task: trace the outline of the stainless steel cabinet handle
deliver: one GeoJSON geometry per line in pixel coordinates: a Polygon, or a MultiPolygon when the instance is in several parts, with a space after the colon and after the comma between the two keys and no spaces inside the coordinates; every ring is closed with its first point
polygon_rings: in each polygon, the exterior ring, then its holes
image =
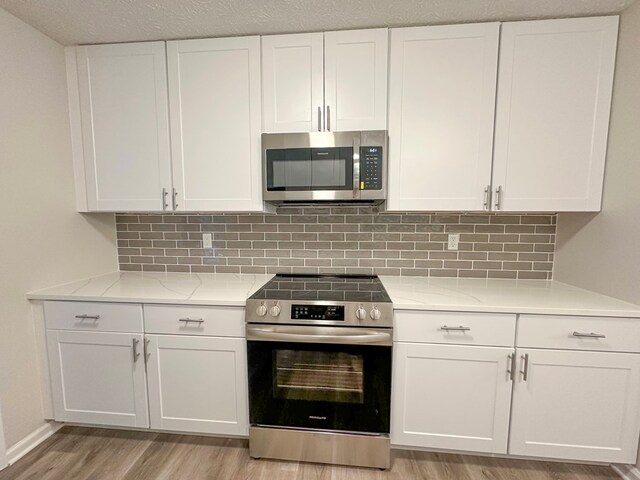
{"type": "Polygon", "coordinates": [[[502,206],[501,207],[502,197],[502,186],[500,186],[496,189],[495,196],[496,194],[495,203],[495,209],[497,210],[501,210],[502,206]]]}
{"type": "Polygon", "coordinates": [[[507,372],[511,381],[515,380],[514,379],[516,363],[516,358],[515,354],[509,354],[508,357],[508,363],[507,372]]]}
{"type": "Polygon", "coordinates": [[[328,104],[326,107],[326,129],[327,131],[331,131],[330,124],[330,108],[328,104]]]}
{"type": "Polygon", "coordinates": [[[79,315],[76,315],[75,318],[78,319],[84,320],[87,319],[96,320],[100,319],[100,315],[94,315],[83,314],[79,315]]]}
{"type": "Polygon", "coordinates": [[[174,187],[172,190],[173,193],[172,196],[173,210],[176,210],[178,206],[177,199],[177,195],[178,193],[176,189],[174,187]]]}
{"type": "Polygon", "coordinates": [[[470,327],[460,326],[456,327],[452,327],[445,325],[444,325],[440,327],[440,330],[445,331],[470,331],[471,329],[470,327]]]}
{"type": "Polygon", "coordinates": [[[204,323],[204,319],[200,318],[201,319],[193,319],[186,317],[188,318],[181,318],[178,320],[179,322],[192,323],[197,323],[201,324],[204,323]]]}
{"type": "Polygon", "coordinates": [[[318,128],[317,126],[318,131],[321,131],[322,129],[322,110],[320,106],[318,106],[318,128]]]}
{"type": "Polygon", "coordinates": [[[138,345],[140,341],[139,339],[135,338],[134,337],[132,341],[133,353],[133,359],[135,363],[140,355],[140,354],[138,351],[138,345]]]}
{"type": "Polygon", "coordinates": [[[582,333],[575,331],[572,334],[572,336],[577,337],[594,338],[599,339],[603,339],[607,337],[605,336],[607,335],[590,332],[592,333],[582,333]]]}
{"type": "Polygon", "coordinates": [[[487,185],[485,189],[484,190],[484,201],[483,205],[485,210],[489,210],[490,208],[490,196],[491,190],[490,185],[487,185]]]}
{"type": "Polygon", "coordinates": [[[168,192],[166,188],[162,188],[162,200],[163,210],[166,210],[168,207],[167,198],[168,192]]]}
{"type": "Polygon", "coordinates": [[[523,376],[523,381],[527,381],[528,380],[529,360],[529,354],[520,355],[523,362],[523,369],[519,371],[523,376]]]}
{"type": "Polygon", "coordinates": [[[150,341],[150,340],[145,338],[144,343],[144,356],[145,362],[147,361],[149,357],[148,348],[150,341]]]}

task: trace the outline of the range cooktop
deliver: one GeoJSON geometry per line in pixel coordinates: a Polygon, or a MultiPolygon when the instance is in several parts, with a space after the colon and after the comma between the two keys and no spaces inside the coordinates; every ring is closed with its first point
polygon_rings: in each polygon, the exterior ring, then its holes
{"type": "Polygon", "coordinates": [[[391,299],[377,276],[354,275],[308,275],[278,274],[253,295],[249,298],[255,300],[311,300],[322,301],[384,303],[390,303],[391,299]]]}
{"type": "Polygon", "coordinates": [[[246,307],[246,323],[305,324],[351,326],[392,326],[393,304],[382,283],[377,276],[349,275],[304,275],[278,274],[247,300],[246,307]]]}

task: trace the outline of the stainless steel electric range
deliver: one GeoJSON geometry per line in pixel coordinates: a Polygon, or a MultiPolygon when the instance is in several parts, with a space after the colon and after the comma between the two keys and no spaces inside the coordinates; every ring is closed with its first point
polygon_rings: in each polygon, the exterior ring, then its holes
{"type": "Polygon", "coordinates": [[[390,411],[393,305],[380,280],[375,276],[313,275],[278,275],[247,300],[246,308],[250,419],[250,455],[255,458],[267,458],[386,468],[390,467],[390,411]]]}

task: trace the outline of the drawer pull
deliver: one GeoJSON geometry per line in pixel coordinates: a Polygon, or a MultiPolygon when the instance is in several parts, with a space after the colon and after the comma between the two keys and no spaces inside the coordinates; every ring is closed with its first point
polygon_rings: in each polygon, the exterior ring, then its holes
{"type": "Polygon", "coordinates": [[[78,319],[83,320],[87,319],[96,320],[100,319],[100,315],[94,315],[83,314],[79,315],[76,315],[75,318],[78,319]]]}
{"type": "Polygon", "coordinates": [[[457,327],[444,325],[440,327],[440,330],[445,331],[470,331],[471,329],[470,327],[460,326],[457,327]]]}
{"type": "Polygon", "coordinates": [[[200,324],[204,323],[204,319],[201,318],[197,319],[193,319],[186,317],[188,318],[183,318],[179,319],[179,322],[184,322],[187,324],[192,323],[196,323],[200,324]]]}
{"type": "Polygon", "coordinates": [[[591,338],[602,339],[606,338],[606,335],[602,334],[592,333],[594,332],[588,333],[582,333],[575,331],[571,335],[575,337],[586,338],[591,338]]]}

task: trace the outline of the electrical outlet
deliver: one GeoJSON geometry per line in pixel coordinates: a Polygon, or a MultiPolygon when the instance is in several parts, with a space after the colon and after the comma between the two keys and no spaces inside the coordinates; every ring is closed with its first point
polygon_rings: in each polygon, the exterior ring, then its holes
{"type": "Polygon", "coordinates": [[[202,235],[203,243],[203,248],[212,248],[212,234],[210,233],[205,233],[202,235]]]}
{"type": "Polygon", "coordinates": [[[448,237],[448,250],[458,250],[459,245],[460,235],[458,234],[449,234],[448,237]]]}

